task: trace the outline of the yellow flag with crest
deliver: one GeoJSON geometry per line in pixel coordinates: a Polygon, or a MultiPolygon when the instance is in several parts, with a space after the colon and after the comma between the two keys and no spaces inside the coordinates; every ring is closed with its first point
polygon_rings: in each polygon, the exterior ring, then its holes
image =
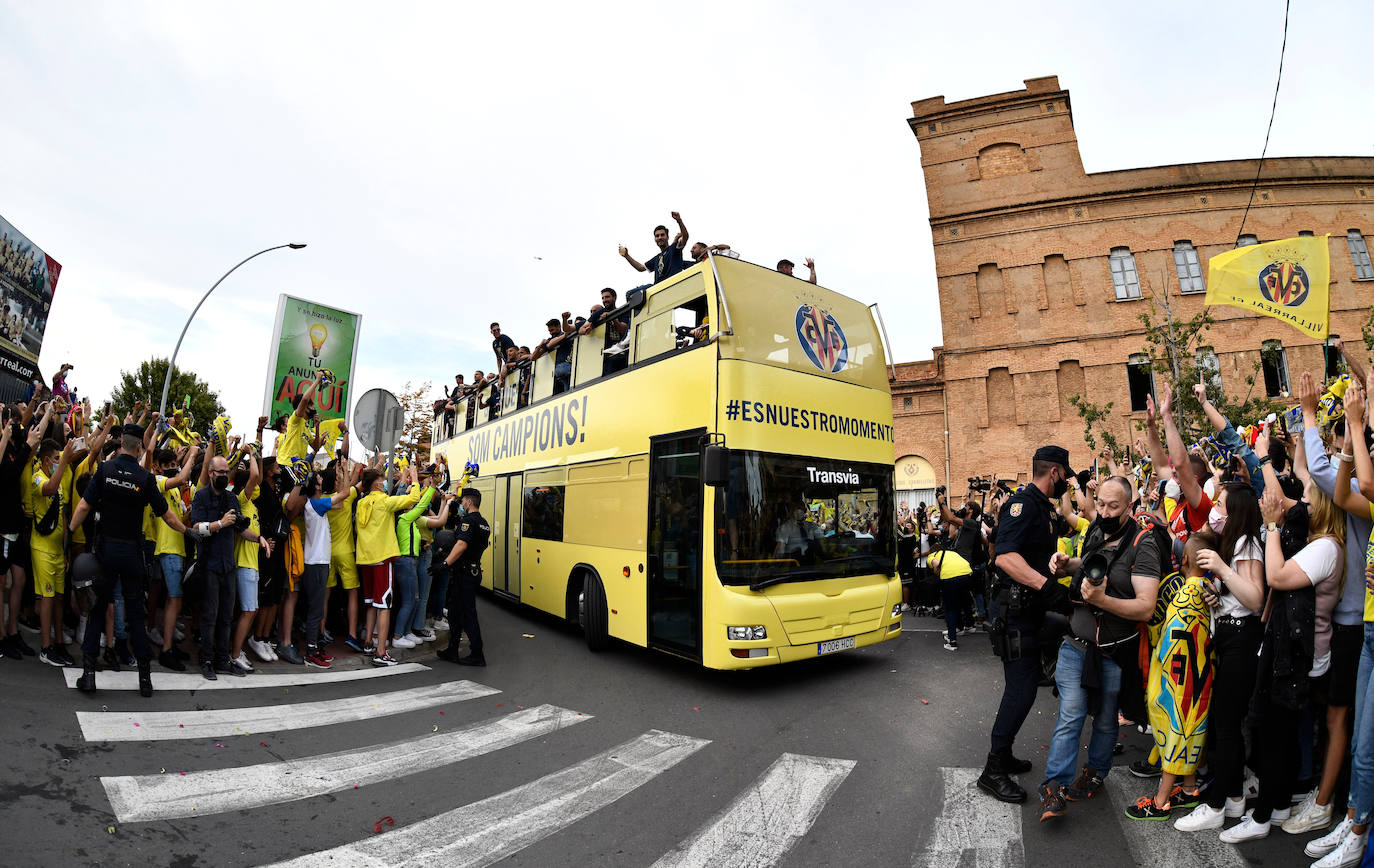
{"type": "Polygon", "coordinates": [[[1212,257],[1209,264],[1205,304],[1229,305],[1282,320],[1313,338],[1325,339],[1329,328],[1329,235],[1291,238],[1237,248],[1212,257]]]}

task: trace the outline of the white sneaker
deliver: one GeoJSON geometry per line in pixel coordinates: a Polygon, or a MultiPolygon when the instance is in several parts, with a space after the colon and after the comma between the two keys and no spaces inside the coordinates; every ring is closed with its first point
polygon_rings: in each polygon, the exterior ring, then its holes
{"type": "Polygon", "coordinates": [[[1224,811],[1226,819],[1233,819],[1238,818],[1244,815],[1246,802],[1244,797],[1229,797],[1224,806],[1224,811]]]}
{"type": "Polygon", "coordinates": [[[277,657],[268,644],[250,636],[247,641],[248,646],[261,661],[266,662],[273,662],[277,657]]]}
{"type": "Polygon", "coordinates": [[[176,641],[181,641],[185,639],[186,633],[179,624],[174,626],[174,633],[176,641]]]}
{"type": "Polygon", "coordinates": [[[157,628],[146,630],[149,641],[152,645],[160,647],[163,643],[163,639],[161,633],[157,628]]]}
{"type": "Polygon", "coordinates": [[[1353,827],[1353,821],[1347,814],[1333,830],[1326,835],[1308,842],[1304,849],[1304,853],[1310,857],[1316,858],[1323,857],[1336,850],[1345,838],[1350,834],[1353,827]]]}
{"type": "Polygon", "coordinates": [[[250,672],[254,671],[252,666],[248,660],[245,652],[241,651],[239,655],[232,660],[245,669],[250,672]]]}
{"type": "Polygon", "coordinates": [[[436,631],[450,631],[450,626],[448,620],[445,618],[439,618],[434,621],[431,628],[436,631]]]}
{"type": "Polygon", "coordinates": [[[1280,809],[1276,808],[1271,811],[1271,824],[1280,823],[1287,821],[1291,817],[1292,806],[1280,809]]]}
{"type": "Polygon", "coordinates": [[[67,645],[73,643],[73,635],[71,631],[64,628],[62,630],[62,644],[67,645]]]}
{"type": "Polygon", "coordinates": [[[1337,847],[1325,856],[1312,864],[1312,868],[1347,868],[1361,864],[1367,842],[1367,832],[1363,834],[1347,834],[1337,847]]]}
{"type": "Polygon", "coordinates": [[[396,648],[409,649],[416,647],[416,644],[405,636],[395,637],[390,641],[390,647],[396,648]]]}
{"type": "Polygon", "coordinates": [[[1291,834],[1300,834],[1328,828],[1331,824],[1333,813],[1333,805],[1319,806],[1313,800],[1305,802],[1290,818],[1282,823],[1282,829],[1291,834]]]}
{"type": "Polygon", "coordinates": [[[1213,809],[1205,803],[1199,805],[1191,812],[1175,821],[1174,826],[1177,831],[1189,832],[1218,829],[1224,825],[1225,819],[1225,809],[1213,809]]]}
{"type": "Polygon", "coordinates": [[[425,643],[427,640],[423,634],[423,630],[420,634],[412,630],[405,635],[405,638],[414,643],[417,647],[425,643]]]}
{"type": "Polygon", "coordinates": [[[437,637],[433,630],[426,628],[417,633],[412,634],[419,640],[425,642],[431,642],[436,641],[437,637]]]}
{"type": "Polygon", "coordinates": [[[1219,838],[1224,843],[1234,844],[1266,838],[1270,832],[1270,822],[1258,823],[1253,818],[1253,812],[1247,812],[1245,816],[1240,823],[1221,832],[1219,838]]]}

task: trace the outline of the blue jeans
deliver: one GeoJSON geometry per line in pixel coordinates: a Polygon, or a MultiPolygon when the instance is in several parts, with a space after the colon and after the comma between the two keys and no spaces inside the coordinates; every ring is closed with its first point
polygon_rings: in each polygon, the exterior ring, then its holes
{"type": "Polygon", "coordinates": [[[395,617],[393,621],[393,639],[403,636],[410,631],[410,626],[418,602],[417,589],[417,576],[418,558],[414,556],[400,556],[393,561],[392,568],[394,595],[395,617]]]}
{"type": "Polygon", "coordinates": [[[163,575],[169,597],[178,598],[183,597],[182,582],[184,571],[184,556],[173,553],[166,553],[157,556],[163,575]]]}
{"type": "Polygon", "coordinates": [[[411,632],[418,632],[425,629],[426,612],[432,577],[430,571],[433,553],[432,547],[426,547],[419,556],[417,568],[417,603],[412,619],[411,632]]]}
{"type": "Polygon", "coordinates": [[[441,563],[434,576],[428,603],[430,615],[437,620],[443,618],[446,604],[451,573],[451,569],[441,563]]]}
{"type": "Polygon", "coordinates": [[[1374,810],[1374,694],[1371,694],[1371,674],[1374,670],[1374,623],[1367,622],[1364,626],[1364,639],[1356,682],[1354,724],[1352,728],[1350,806],[1354,813],[1354,823],[1362,825],[1370,822],[1371,814],[1374,810]]]}
{"type": "MultiPolygon", "coordinates": [[[[1058,714],[1046,767],[1047,777],[1045,784],[1069,785],[1075,776],[1082,729],[1089,711],[1089,694],[1081,685],[1086,653],[1074,642],[1066,639],[1060,647],[1055,678],[1060,695],[1058,714]]],[[[1102,662],[1101,685],[1098,706],[1094,713],[1093,731],[1089,744],[1087,765],[1104,779],[1111,767],[1118,734],[1117,708],[1121,679],[1121,667],[1104,655],[1102,662]]]]}
{"type": "Polygon", "coordinates": [[[113,622],[114,636],[117,641],[122,641],[126,638],[125,603],[121,583],[116,582],[114,586],[113,609],[113,622]]]}
{"type": "Polygon", "coordinates": [[[1226,426],[1216,434],[1216,439],[1234,455],[1240,455],[1247,468],[1252,486],[1258,495],[1263,495],[1264,483],[1263,476],[1260,467],[1260,458],[1256,456],[1246,441],[1243,441],[1228,419],[1226,426]]]}

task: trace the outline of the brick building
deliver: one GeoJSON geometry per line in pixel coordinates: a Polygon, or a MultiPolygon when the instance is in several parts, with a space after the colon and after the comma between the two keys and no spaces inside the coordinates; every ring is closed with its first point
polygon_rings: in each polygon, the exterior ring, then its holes
{"type": "MultiPolygon", "coordinates": [[[[1032,450],[1047,441],[1064,445],[1081,465],[1089,462],[1081,421],[1067,399],[1081,393],[1100,404],[1112,400],[1114,427],[1125,436],[1154,385],[1143,363],[1144,331],[1138,317],[1167,294],[1174,316],[1186,319],[1201,310],[1209,257],[1236,246],[1238,229],[1256,175],[1257,161],[1245,160],[1084,173],[1074,130],[1069,95],[1054,76],[1027,80],[1025,89],[951,103],[939,96],[914,102],[909,123],[919,145],[930,209],[943,337],[931,360],[897,364],[893,388],[899,501],[929,500],[935,481],[956,480],[954,491],[961,494],[966,477],[988,473],[1025,480],[1032,450]]],[[[1364,238],[1374,232],[1374,158],[1266,159],[1241,244],[1301,235],[1331,233],[1331,334],[1357,342],[1374,297],[1374,278],[1364,238]]],[[[1327,348],[1276,319],[1251,316],[1236,308],[1214,307],[1217,323],[1205,336],[1224,390],[1242,390],[1264,347],[1281,349],[1256,386],[1284,398],[1303,370],[1325,371],[1327,348]]]]}

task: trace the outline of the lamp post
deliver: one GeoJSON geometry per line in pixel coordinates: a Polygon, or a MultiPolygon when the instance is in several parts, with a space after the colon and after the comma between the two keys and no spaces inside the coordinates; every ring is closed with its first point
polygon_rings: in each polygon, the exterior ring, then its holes
{"type": "Polygon", "coordinates": [[[206,300],[223,281],[238,268],[252,259],[265,253],[284,248],[299,249],[306,247],[306,243],[288,243],[267,248],[259,251],[247,257],[232,267],[218,280],[210,288],[202,297],[190,314],[178,338],[166,372],[158,413],[165,417],[167,398],[170,386],[170,380],[179,350],[185,335],[194,317],[206,300]]]}

